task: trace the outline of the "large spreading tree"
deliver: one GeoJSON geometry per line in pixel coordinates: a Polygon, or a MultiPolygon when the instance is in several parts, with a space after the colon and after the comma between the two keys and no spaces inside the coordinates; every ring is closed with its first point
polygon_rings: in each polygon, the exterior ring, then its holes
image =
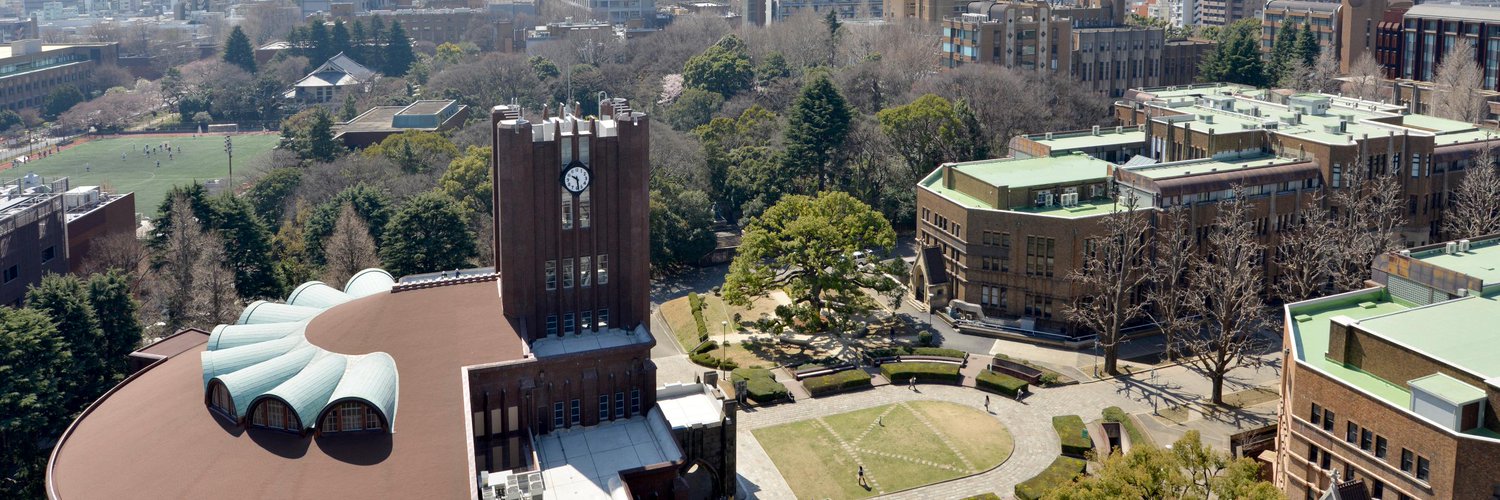
{"type": "Polygon", "coordinates": [[[736,36],[732,34],[725,36],[702,53],[689,59],[684,67],[683,74],[684,82],[687,86],[700,89],[727,97],[731,97],[741,91],[749,88],[753,82],[755,75],[745,44],[736,36]]]}
{"type": "Polygon", "coordinates": [[[1104,353],[1104,371],[1112,376],[1118,374],[1119,347],[1123,341],[1124,328],[1145,315],[1147,304],[1138,298],[1151,277],[1147,260],[1151,246],[1151,222],[1138,197],[1126,194],[1119,202],[1115,211],[1100,219],[1100,236],[1086,240],[1083,264],[1068,277],[1083,294],[1067,308],[1068,315],[1075,321],[1097,333],[1097,343],[1104,353]]]}
{"type": "Polygon", "coordinates": [[[785,290],[794,304],[777,309],[780,319],[805,331],[816,332],[845,328],[850,317],[869,312],[878,304],[866,289],[893,296],[899,295],[901,271],[894,266],[859,263],[854,252],[872,249],[888,250],[895,244],[895,232],[884,216],[848,194],[840,192],[823,192],[815,197],[800,195],[787,196],[748,224],[739,251],[732,263],[723,289],[726,302],[742,306],[775,290],[785,290]]]}

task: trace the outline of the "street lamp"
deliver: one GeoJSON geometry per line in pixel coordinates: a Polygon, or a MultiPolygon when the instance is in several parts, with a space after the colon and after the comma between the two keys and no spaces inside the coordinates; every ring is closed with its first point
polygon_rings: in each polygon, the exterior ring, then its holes
{"type": "Polygon", "coordinates": [[[224,149],[228,158],[228,187],[230,191],[230,195],[233,196],[234,190],[232,164],[232,145],[231,136],[227,135],[225,137],[225,144],[224,149]]]}
{"type": "Polygon", "coordinates": [[[721,343],[720,347],[721,351],[721,358],[718,364],[721,380],[724,376],[723,366],[727,358],[727,320],[725,320],[721,322],[721,343]]]}

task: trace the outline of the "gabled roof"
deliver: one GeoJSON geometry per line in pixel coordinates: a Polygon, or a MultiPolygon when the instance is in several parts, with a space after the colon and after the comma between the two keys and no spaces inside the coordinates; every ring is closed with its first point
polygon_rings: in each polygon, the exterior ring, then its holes
{"type": "Polygon", "coordinates": [[[376,72],[362,65],[340,52],[297,82],[294,86],[303,87],[340,86],[359,84],[370,81],[376,76],[376,72]]]}
{"type": "Polygon", "coordinates": [[[936,285],[948,283],[948,276],[945,269],[944,260],[941,247],[927,247],[922,250],[921,258],[926,279],[929,285],[936,285]]]}

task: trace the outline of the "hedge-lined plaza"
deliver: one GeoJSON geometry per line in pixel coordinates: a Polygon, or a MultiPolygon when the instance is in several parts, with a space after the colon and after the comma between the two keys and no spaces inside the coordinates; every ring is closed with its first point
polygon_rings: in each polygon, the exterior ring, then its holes
{"type": "Polygon", "coordinates": [[[798,498],[862,498],[900,491],[982,472],[998,466],[1011,456],[1014,444],[1008,430],[993,416],[958,404],[936,401],[916,401],[881,406],[754,430],[754,434],[798,498]],[[858,469],[861,464],[865,467],[869,488],[859,485],[858,469]]]}

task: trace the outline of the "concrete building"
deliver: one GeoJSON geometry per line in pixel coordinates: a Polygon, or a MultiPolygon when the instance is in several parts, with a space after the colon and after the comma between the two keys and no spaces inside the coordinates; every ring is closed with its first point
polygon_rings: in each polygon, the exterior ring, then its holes
{"type": "Polygon", "coordinates": [[[233,325],[219,325],[208,335],[177,335],[140,351],[158,358],[102,397],[60,437],[48,465],[48,498],[90,498],[123,492],[149,497],[205,498],[231,492],[260,497],[469,498],[473,499],[714,498],[734,495],[736,402],[725,399],[709,372],[693,384],[657,385],[649,322],[649,254],[647,236],[648,120],[619,99],[601,101],[601,118],[581,119],[566,112],[529,121],[518,106],[498,106],[491,111],[497,234],[496,267],[397,278],[379,269],[362,270],[338,288],[314,281],[296,288],[284,303],[252,302],[233,325]],[[179,470],[224,471],[182,475],[179,470]]]}
{"type": "MultiPolygon", "coordinates": [[[[1345,173],[1357,168],[1402,171],[1402,197],[1410,201],[1402,236],[1411,245],[1440,241],[1441,220],[1451,194],[1462,178],[1466,159],[1494,136],[1495,130],[1406,112],[1402,106],[1320,95],[1298,94],[1285,99],[1278,93],[1232,85],[1209,84],[1132,90],[1115,107],[1118,126],[1085,131],[1018,136],[1011,141],[1012,158],[942,166],[918,183],[917,243],[933,249],[943,263],[918,265],[911,288],[927,295],[913,298],[975,320],[969,327],[1071,341],[1090,335],[1065,322],[1058,312],[1078,296],[1066,277],[1078,267],[1085,244],[1099,232],[1099,218],[1118,209],[1121,193],[1133,193],[1142,206],[1160,212],[1182,205],[1201,242],[1216,213],[1216,201],[1226,198],[1231,185],[1242,185],[1255,200],[1253,212],[1261,245],[1273,249],[1304,208],[1328,189],[1346,186],[1345,173]],[[942,283],[942,294],[931,293],[933,283],[942,283]]],[[[1262,259],[1261,269],[1270,284],[1278,272],[1271,259],[1262,259]]]]}
{"type": "Polygon", "coordinates": [[[44,44],[39,40],[20,40],[0,47],[0,107],[12,110],[40,107],[52,90],[61,85],[81,85],[91,72],[101,65],[112,65],[118,62],[118,43],[80,44],[44,44]]]}
{"type": "Polygon", "coordinates": [[[372,108],[349,121],[335,126],[335,139],[342,141],[347,148],[363,148],[382,141],[389,136],[410,130],[435,132],[454,129],[462,125],[469,115],[467,106],[461,105],[452,100],[420,100],[406,106],[379,106],[372,108]]]}
{"type": "Polygon", "coordinates": [[[1277,32],[1284,28],[1301,29],[1302,24],[1307,24],[1316,36],[1322,49],[1336,51],[1340,63],[1340,71],[1347,73],[1351,64],[1362,55],[1369,54],[1374,57],[1379,44],[1377,26],[1386,19],[1388,4],[1386,0],[1344,0],[1337,2],[1306,0],[1273,0],[1265,4],[1262,19],[1262,51],[1270,52],[1277,32]]]}
{"type": "Polygon", "coordinates": [[[40,283],[42,276],[49,273],[64,273],[68,271],[66,219],[62,193],[67,191],[67,178],[46,182],[33,173],[14,182],[0,185],[0,305],[19,307],[23,303],[28,287],[40,283]]]}
{"type": "Polygon", "coordinates": [[[882,6],[882,13],[885,19],[890,20],[910,19],[931,22],[942,22],[943,20],[961,16],[966,13],[970,2],[966,0],[885,0],[882,6]]]}
{"type": "Polygon", "coordinates": [[[1434,74],[1444,55],[1459,41],[1471,44],[1475,50],[1476,62],[1483,71],[1483,89],[1500,90],[1500,42],[1500,7],[1470,6],[1435,4],[1414,5],[1406,11],[1403,21],[1401,59],[1401,78],[1431,82],[1434,74]]]}
{"type": "Polygon", "coordinates": [[[884,11],[887,0],[757,0],[753,2],[764,7],[767,13],[763,17],[772,23],[780,21],[810,10],[820,16],[830,9],[835,10],[842,19],[881,19],[885,17],[884,11]]]}
{"type": "Polygon", "coordinates": [[[1056,7],[1047,3],[1024,3],[970,2],[967,13],[943,22],[942,56],[945,68],[974,63],[996,64],[1026,70],[1066,72],[1087,87],[1110,97],[1122,97],[1127,89],[1148,86],[1187,84],[1196,78],[1199,59],[1212,48],[1212,43],[1192,40],[1167,40],[1163,29],[1134,27],[1123,24],[1126,14],[1123,1],[1109,0],[1078,7],[1056,7]]]}
{"type": "Polygon", "coordinates": [[[1336,481],[1353,485],[1364,498],[1405,499],[1493,498],[1500,493],[1500,377],[1494,325],[1500,314],[1494,293],[1500,278],[1493,269],[1500,263],[1500,234],[1466,240],[1443,242],[1379,256],[1372,267],[1371,288],[1290,304],[1284,308],[1284,352],[1275,482],[1288,498],[1320,495],[1336,481]]]}
{"type": "Polygon", "coordinates": [[[1260,17],[1265,4],[1252,0],[1197,0],[1195,8],[1198,24],[1210,26],[1226,26],[1243,19],[1260,17]]]}

